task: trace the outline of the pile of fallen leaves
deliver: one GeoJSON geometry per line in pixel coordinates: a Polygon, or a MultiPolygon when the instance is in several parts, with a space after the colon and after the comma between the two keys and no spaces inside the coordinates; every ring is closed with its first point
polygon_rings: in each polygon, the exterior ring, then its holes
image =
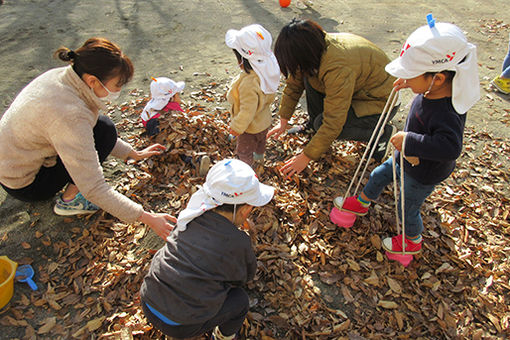
{"type": "MultiPolygon", "coordinates": [[[[464,153],[454,174],[436,189],[422,209],[425,227],[423,252],[415,258],[407,268],[386,258],[380,240],[395,233],[395,219],[392,187],[387,189],[365,217],[358,218],[351,230],[340,228],[329,221],[333,197],[343,194],[353,174],[364,147],[361,143],[336,142],[319,162],[312,162],[302,175],[289,179],[282,177],[278,169],[284,161],[303,148],[310,135],[284,136],[280,141],[269,140],[264,168],[259,175],[262,182],[273,185],[276,189],[273,201],[253,213],[250,233],[258,260],[258,269],[255,279],[247,285],[251,307],[241,335],[248,339],[401,339],[501,338],[510,331],[510,275],[508,255],[510,244],[510,208],[508,192],[510,145],[507,141],[491,137],[488,133],[467,129],[464,153]]],[[[48,242],[58,256],[48,259],[46,266],[38,268],[38,280],[45,288],[14,300],[1,320],[4,325],[25,327],[27,337],[99,339],[161,338],[161,334],[145,321],[139,303],[139,288],[157,247],[141,246],[144,240],[157,237],[141,224],[126,225],[104,214],[90,219],[86,227],[72,230],[74,236],[66,241],[48,242]],[[39,324],[31,323],[34,313],[47,313],[48,317],[39,324]]],[[[119,130],[128,132],[123,137],[138,149],[157,141],[167,147],[165,154],[128,167],[111,183],[117,190],[149,209],[177,214],[184,208],[191,195],[202,182],[193,164],[200,155],[207,154],[215,161],[233,156],[234,144],[227,139],[228,113],[224,108],[224,98],[216,93],[217,84],[213,83],[190,95],[195,102],[187,102],[185,111],[165,115],[160,120],[160,134],[151,140],[141,134],[139,114],[148,98],[140,92],[134,93],[135,99],[121,107],[119,130]],[[186,162],[182,156],[190,156],[194,161],[186,162]]],[[[297,121],[305,118],[298,114],[297,121]]]]}

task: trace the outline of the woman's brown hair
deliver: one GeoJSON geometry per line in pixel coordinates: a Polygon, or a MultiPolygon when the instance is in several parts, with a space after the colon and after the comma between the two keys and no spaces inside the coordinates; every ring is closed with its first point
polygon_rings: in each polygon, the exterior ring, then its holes
{"type": "Polygon", "coordinates": [[[312,20],[302,20],[294,19],[282,28],[275,43],[275,54],[282,73],[286,78],[290,75],[295,76],[299,70],[305,75],[312,76],[316,74],[319,68],[322,55],[326,48],[325,33],[321,26],[312,20]]]}
{"type": "Polygon", "coordinates": [[[75,72],[81,77],[86,73],[97,77],[103,84],[110,79],[120,75],[118,86],[122,86],[131,80],[134,72],[134,68],[132,62],[127,56],[123,54],[119,47],[115,44],[104,38],[90,38],[81,47],[74,51],[66,47],[61,47],[54,53],[54,57],[58,58],[63,61],[70,62],[75,72]]]}

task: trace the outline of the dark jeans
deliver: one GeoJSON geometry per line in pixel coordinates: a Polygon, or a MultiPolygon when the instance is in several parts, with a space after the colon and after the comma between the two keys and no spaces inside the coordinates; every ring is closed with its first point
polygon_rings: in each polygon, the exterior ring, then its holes
{"type": "MultiPolygon", "coordinates": [[[[241,328],[249,309],[249,298],[246,292],[241,288],[232,288],[229,292],[225,301],[219,312],[211,319],[203,323],[172,326],[165,323],[156,316],[150,311],[142,300],[142,308],[145,315],[149,322],[163,333],[168,336],[179,338],[186,338],[198,336],[212,330],[214,327],[219,326],[221,333],[225,335],[232,335],[238,332],[241,328]]],[[[152,308],[156,307],[151,305],[152,308]]]]}
{"type": "MultiPolygon", "coordinates": [[[[371,136],[380,117],[380,114],[361,117],[357,117],[351,105],[348,111],[347,119],[340,134],[336,139],[345,140],[350,140],[366,142],[369,141],[371,136]]],[[[318,131],[322,123],[323,119],[324,101],[325,95],[315,90],[309,83],[307,79],[305,79],[305,85],[307,108],[310,119],[307,127],[312,129],[318,131]]],[[[398,110],[400,105],[396,105],[390,113],[389,121],[393,118],[398,110]]],[[[386,128],[390,130],[392,129],[387,126],[386,128]]]]}
{"type": "MultiPolygon", "coordinates": [[[[23,188],[17,189],[10,189],[2,184],[2,186],[8,194],[22,201],[38,201],[50,199],[68,183],[74,183],[61,160],[57,155],[56,164],[52,167],[41,167],[33,182],[29,185],[23,188]]],[[[117,132],[114,124],[111,119],[101,114],[93,130],[94,140],[99,160],[102,163],[111,152],[117,141],[117,132]]]]}

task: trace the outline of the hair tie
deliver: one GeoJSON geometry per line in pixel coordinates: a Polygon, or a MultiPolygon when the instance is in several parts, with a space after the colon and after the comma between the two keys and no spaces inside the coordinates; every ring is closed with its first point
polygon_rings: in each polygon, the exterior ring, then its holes
{"type": "Polygon", "coordinates": [[[77,55],[73,50],[69,50],[67,54],[67,55],[70,60],[74,60],[77,56],[77,55]]]}

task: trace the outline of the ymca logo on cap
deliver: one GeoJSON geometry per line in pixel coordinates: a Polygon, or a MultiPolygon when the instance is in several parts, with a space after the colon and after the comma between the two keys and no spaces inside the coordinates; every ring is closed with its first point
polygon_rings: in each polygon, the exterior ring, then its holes
{"type": "MultiPolygon", "coordinates": [[[[456,53],[457,52],[451,52],[450,54],[446,54],[444,58],[440,59],[432,59],[431,62],[433,65],[436,64],[443,64],[452,61],[456,53]]],[[[412,47],[411,46],[406,40],[406,42],[403,46],[400,54],[399,57],[403,57],[403,56],[408,49],[412,47]]]]}
{"type": "Polygon", "coordinates": [[[455,66],[466,56],[468,48],[468,42],[462,31],[455,25],[448,23],[441,23],[429,22],[429,25],[422,26],[416,30],[411,34],[403,45],[399,57],[386,66],[386,71],[396,77],[407,79],[416,77],[427,72],[438,72],[448,70],[455,70],[455,66]]]}

